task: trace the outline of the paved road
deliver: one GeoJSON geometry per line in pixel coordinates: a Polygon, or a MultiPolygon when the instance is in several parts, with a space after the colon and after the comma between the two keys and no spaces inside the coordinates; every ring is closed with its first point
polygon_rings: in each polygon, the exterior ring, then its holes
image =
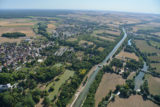
{"type": "Polygon", "coordinates": [[[96,69],[91,75],[88,79],[88,80],[84,88],[80,93],[79,91],[79,95],[78,93],[75,99],[71,105],[71,107],[81,107],[82,103],[83,105],[84,100],[86,97],[88,92],[91,85],[95,79],[96,76],[98,72],[101,68],[101,66],[105,65],[109,59],[113,58],[112,57],[116,52],[122,44],[127,37],[127,35],[125,30],[123,27],[124,36],[123,37],[119,42],[109,54],[110,55],[107,55],[103,62],[99,64],[100,65],[96,67],[96,69]]]}

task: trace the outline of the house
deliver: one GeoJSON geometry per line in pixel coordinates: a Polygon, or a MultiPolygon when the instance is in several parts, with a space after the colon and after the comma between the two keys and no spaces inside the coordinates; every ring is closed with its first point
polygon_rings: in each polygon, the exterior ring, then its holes
{"type": "Polygon", "coordinates": [[[0,91],[6,90],[12,88],[12,85],[10,83],[5,85],[0,85],[0,91]]]}

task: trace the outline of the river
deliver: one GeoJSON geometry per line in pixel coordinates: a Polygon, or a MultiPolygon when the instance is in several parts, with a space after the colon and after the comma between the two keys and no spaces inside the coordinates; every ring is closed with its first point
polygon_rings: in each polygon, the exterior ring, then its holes
{"type": "Polygon", "coordinates": [[[145,74],[145,72],[149,71],[148,70],[148,67],[146,63],[147,62],[144,62],[143,69],[142,69],[140,73],[139,71],[139,73],[135,78],[135,86],[134,90],[137,91],[141,90],[140,89],[140,87],[143,83],[143,78],[145,74]]]}
{"type": "Polygon", "coordinates": [[[128,41],[128,45],[131,46],[132,45],[131,41],[133,39],[131,39],[129,40],[128,41]]]}
{"type": "Polygon", "coordinates": [[[82,105],[84,100],[87,96],[89,89],[91,85],[95,79],[96,76],[98,72],[101,68],[101,66],[105,65],[108,60],[112,58],[112,57],[116,52],[125,40],[127,37],[127,35],[125,30],[123,27],[124,36],[123,37],[114,48],[106,57],[103,61],[103,62],[99,64],[99,67],[98,65],[95,71],[94,71],[88,79],[88,80],[84,88],[80,93],[78,97],[73,105],[73,107],[81,107],[81,105],[82,105]]]}
{"type": "MultiPolygon", "coordinates": [[[[145,74],[145,72],[149,71],[148,70],[148,67],[146,63],[145,61],[143,67],[139,73],[135,78],[135,86],[134,90],[137,91],[139,91],[141,86],[143,83],[143,78],[145,74]]],[[[128,41],[128,45],[131,46],[132,45],[131,41],[133,39],[131,39],[129,40],[128,41]]]]}

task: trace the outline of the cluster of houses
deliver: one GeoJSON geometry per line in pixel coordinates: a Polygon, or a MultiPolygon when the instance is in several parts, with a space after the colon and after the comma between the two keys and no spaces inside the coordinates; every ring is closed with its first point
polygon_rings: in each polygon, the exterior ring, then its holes
{"type": "Polygon", "coordinates": [[[6,67],[17,68],[19,64],[23,64],[24,63],[29,62],[38,57],[41,57],[40,51],[45,48],[50,46],[54,46],[54,42],[52,42],[40,43],[37,47],[37,44],[33,42],[23,42],[25,41],[21,42],[21,43],[17,45],[16,43],[6,43],[0,44],[0,70],[1,72],[2,68],[6,66],[6,67]]]}
{"type": "Polygon", "coordinates": [[[52,31],[53,37],[60,37],[61,39],[65,39],[72,36],[76,36],[74,35],[78,36],[82,34],[92,32],[95,27],[100,26],[100,25],[95,26],[97,25],[93,24],[95,23],[78,21],[71,19],[69,19],[65,21],[64,20],[63,24],[59,25],[56,29],[52,31]]]}

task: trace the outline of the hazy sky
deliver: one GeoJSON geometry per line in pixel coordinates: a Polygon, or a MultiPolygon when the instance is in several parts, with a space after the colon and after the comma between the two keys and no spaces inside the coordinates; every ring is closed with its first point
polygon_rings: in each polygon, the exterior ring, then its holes
{"type": "Polygon", "coordinates": [[[0,9],[69,9],[82,10],[80,9],[87,10],[105,10],[122,11],[138,12],[153,13],[159,13],[160,15],[160,0],[0,0],[0,9]]]}

